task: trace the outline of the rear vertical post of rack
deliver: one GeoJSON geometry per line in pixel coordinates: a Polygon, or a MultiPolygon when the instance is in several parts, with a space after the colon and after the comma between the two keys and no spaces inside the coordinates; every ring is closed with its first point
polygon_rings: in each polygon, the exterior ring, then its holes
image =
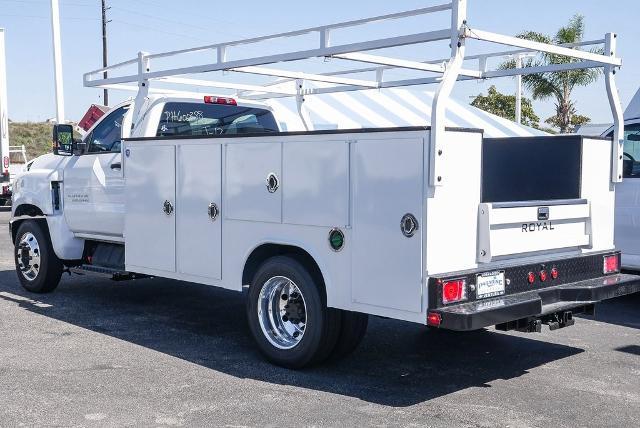
{"type": "Polygon", "coordinates": [[[149,81],[146,77],[146,73],[150,72],[150,61],[147,52],[138,52],[138,90],[134,105],[133,120],[133,126],[135,127],[139,124],[140,114],[142,107],[148,96],[149,90],[149,81]]]}
{"type": "Polygon", "coordinates": [[[451,36],[450,40],[451,56],[447,63],[441,82],[434,96],[431,118],[429,169],[429,186],[442,186],[446,180],[446,172],[444,168],[444,158],[447,154],[445,145],[446,119],[446,110],[448,101],[454,85],[458,78],[464,60],[465,40],[463,36],[466,23],[466,0],[453,0],[451,4],[451,36]]]}
{"type": "MultiPolygon", "coordinates": [[[[623,173],[624,125],[623,112],[615,80],[616,66],[609,64],[604,67],[605,81],[608,97],[613,117],[614,128],[613,135],[612,149],[611,182],[621,182],[623,173]]],[[[613,33],[607,33],[605,36],[605,54],[615,58],[616,56],[616,43],[617,35],[613,33]]]]}

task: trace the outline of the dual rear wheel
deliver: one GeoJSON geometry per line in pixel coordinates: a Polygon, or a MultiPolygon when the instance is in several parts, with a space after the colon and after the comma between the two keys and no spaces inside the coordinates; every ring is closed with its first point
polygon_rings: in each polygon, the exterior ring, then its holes
{"type": "Polygon", "coordinates": [[[300,368],[316,364],[329,359],[339,359],[351,353],[361,341],[366,331],[369,316],[364,314],[349,312],[327,307],[324,289],[320,279],[314,277],[302,262],[293,257],[285,256],[277,256],[266,260],[256,273],[251,285],[247,302],[247,315],[251,332],[262,353],[272,362],[278,365],[290,368],[300,368]]]}

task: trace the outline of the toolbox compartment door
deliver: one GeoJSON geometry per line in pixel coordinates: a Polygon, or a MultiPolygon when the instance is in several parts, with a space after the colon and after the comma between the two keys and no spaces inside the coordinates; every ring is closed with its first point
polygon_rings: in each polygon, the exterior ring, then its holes
{"type": "Polygon", "coordinates": [[[221,144],[182,144],[177,146],[177,188],[176,237],[177,269],[178,273],[187,274],[209,279],[221,279],[221,224],[222,200],[221,144]]]}
{"type": "Polygon", "coordinates": [[[143,143],[127,145],[125,198],[126,202],[125,229],[125,261],[126,269],[134,272],[149,269],[168,272],[175,272],[175,231],[176,227],[175,204],[175,146],[152,145],[143,143]],[[165,210],[165,203],[171,204],[172,210],[165,210]]]}
{"type": "Polygon", "coordinates": [[[352,298],[357,303],[412,312],[421,312],[422,257],[423,215],[423,139],[398,139],[360,140],[352,144],[353,238],[352,259],[352,298]],[[401,228],[401,219],[408,214],[414,216],[418,224],[418,230],[410,237],[405,236],[401,228]]]}

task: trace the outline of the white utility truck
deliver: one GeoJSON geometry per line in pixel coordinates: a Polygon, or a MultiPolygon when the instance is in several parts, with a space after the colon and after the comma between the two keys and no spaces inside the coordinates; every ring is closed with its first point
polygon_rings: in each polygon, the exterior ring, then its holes
{"type": "Polygon", "coordinates": [[[603,46],[604,53],[539,43],[479,30],[466,20],[466,0],[454,0],[448,3],[404,12],[256,38],[156,54],[140,53],[136,59],[85,74],[85,86],[127,89],[135,82],[138,96],[107,113],[81,142],[73,142],[70,125],[57,125],[54,130],[54,154],[38,159],[15,184],[11,227],[18,276],[25,289],[41,293],[55,289],[64,269],[107,274],[118,280],[148,276],[170,278],[238,290],[248,289],[246,317],[259,349],[275,364],[296,368],[344,355],[355,349],[365,331],[369,314],[454,330],[472,330],[494,325],[503,330],[539,331],[544,323],[553,329],[572,325],[574,313],[593,313],[595,302],[640,290],[640,277],[619,273],[620,255],[613,247],[614,188],[622,179],[621,111],[613,74],[622,63],[615,53],[615,34],[579,46],[603,46]],[[588,68],[602,67],[616,126],[613,139],[560,136],[485,138],[482,129],[464,129],[444,126],[451,91],[456,81],[588,68]],[[429,126],[396,128],[314,130],[305,103],[316,95],[437,83],[429,126]],[[444,16],[447,28],[359,41],[339,42],[342,31],[385,21],[426,16],[444,16]],[[540,67],[492,70],[488,60],[526,51],[573,57],[571,63],[540,67]],[[296,50],[254,57],[230,56],[232,50],[284,38],[319,34],[319,43],[296,50]],[[294,97],[305,131],[283,132],[265,100],[294,97]],[[383,56],[394,48],[429,44],[440,41],[451,55],[443,60],[422,62],[383,56]],[[369,68],[303,73],[264,65],[299,62],[311,58],[326,59],[314,65],[328,67],[342,60],[374,64],[369,68]],[[156,83],[234,89],[236,95],[188,97],[164,88],[164,95],[154,93],[156,83]],[[279,77],[265,85],[188,78],[183,75],[221,71],[225,77],[244,73],[279,77]],[[466,44],[472,39],[516,47],[509,51],[466,56],[466,44]],[[153,63],[184,57],[192,61],[195,54],[205,54],[202,64],[152,68],[153,63]],[[389,79],[396,69],[418,73],[414,78],[389,79]]]}

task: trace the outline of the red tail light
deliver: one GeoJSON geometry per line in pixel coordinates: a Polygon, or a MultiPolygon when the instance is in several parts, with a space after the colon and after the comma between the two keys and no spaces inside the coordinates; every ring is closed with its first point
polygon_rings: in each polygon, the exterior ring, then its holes
{"type": "Polygon", "coordinates": [[[603,265],[603,273],[606,274],[615,273],[619,272],[620,268],[619,254],[610,255],[604,256],[603,265]]]}
{"type": "Polygon", "coordinates": [[[551,276],[554,280],[558,278],[559,274],[559,273],[558,269],[554,267],[551,271],[551,276]]]}
{"type": "Polygon", "coordinates": [[[3,160],[3,165],[5,169],[9,168],[9,157],[7,156],[5,156],[3,160]]]}
{"type": "Polygon", "coordinates": [[[541,270],[539,273],[539,277],[542,282],[544,282],[546,281],[548,276],[546,271],[545,270],[541,270]]]}
{"type": "Polygon", "coordinates": [[[528,279],[529,284],[533,284],[535,281],[536,277],[534,273],[533,272],[529,272],[527,276],[527,281],[528,279]]]}
{"type": "Polygon", "coordinates": [[[466,289],[466,283],[465,279],[459,279],[455,280],[444,281],[442,284],[442,298],[443,304],[446,304],[466,300],[467,296],[466,289]]]}
{"type": "Polygon", "coordinates": [[[432,312],[427,314],[427,325],[435,327],[439,327],[442,321],[441,314],[432,312]]]}
{"type": "Polygon", "coordinates": [[[204,96],[204,102],[210,104],[232,105],[235,106],[237,105],[237,101],[233,98],[224,97],[210,96],[204,96]]]}

